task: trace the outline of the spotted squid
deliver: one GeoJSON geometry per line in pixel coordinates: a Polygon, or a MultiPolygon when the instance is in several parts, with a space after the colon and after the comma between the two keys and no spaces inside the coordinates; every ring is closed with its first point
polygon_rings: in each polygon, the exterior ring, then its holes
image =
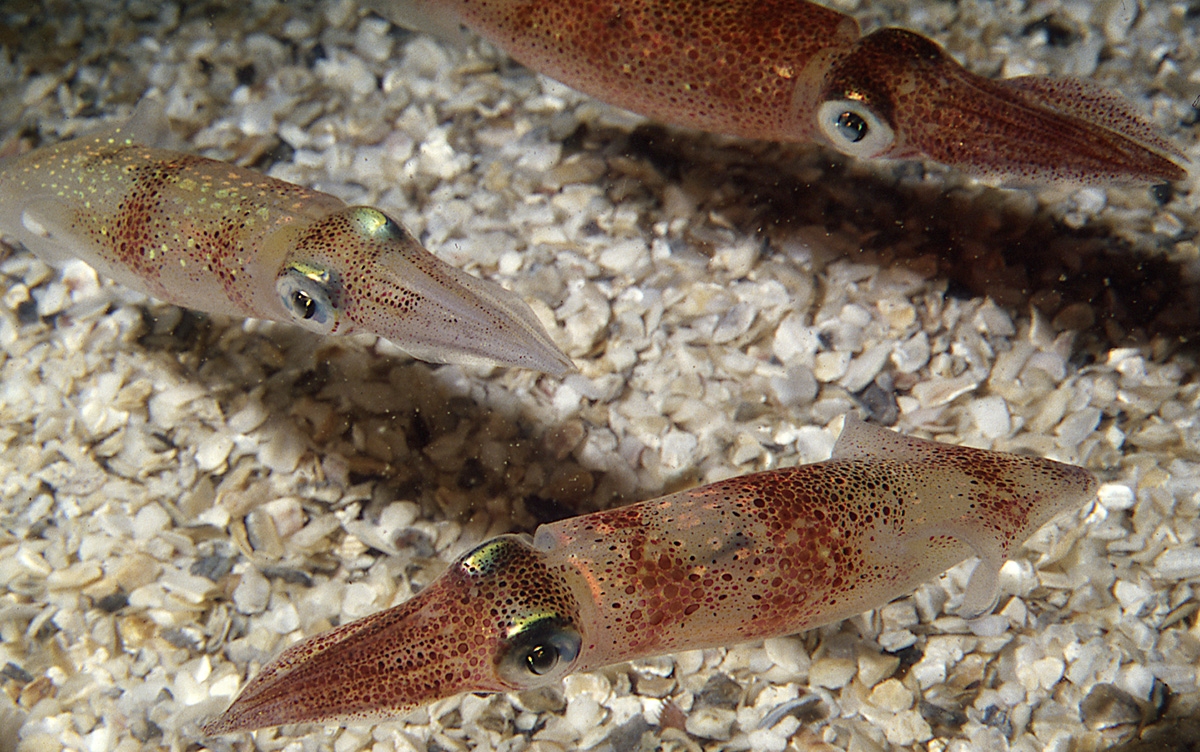
{"type": "Polygon", "coordinates": [[[504,535],[472,548],[415,597],[395,607],[336,628],[288,648],[259,672],[225,713],[203,728],[209,735],[300,722],[359,722],[392,717],[456,693],[516,691],[556,682],[568,674],[653,655],[785,635],[840,620],[887,603],[972,555],[979,557],[958,613],[970,617],[995,607],[999,569],[1011,550],[1059,512],[1080,506],[1095,494],[1096,478],[1085,469],[1048,460],[956,446],[913,438],[848,418],[829,461],[738,477],[647,501],[539,526],[533,535],[504,535]]]}
{"type": "Polygon", "coordinates": [[[375,333],[420,359],[433,362],[494,363],[562,375],[573,368],[526,303],[510,291],[456,269],[425,250],[399,223],[375,207],[348,206],[336,197],[212,159],[155,147],[169,130],[160,103],[147,98],[130,122],[105,131],[48,146],[0,162],[0,234],[55,263],[76,256],[117,282],[161,300],[201,311],[234,314],[295,324],[321,334],[375,333]]]}
{"type": "Polygon", "coordinates": [[[1187,173],[1176,161],[1187,161],[1178,148],[1140,117],[1130,103],[1087,80],[1027,75],[998,81],[968,72],[931,40],[901,28],[882,28],[863,36],[854,18],[806,0],[369,0],[369,6],[401,24],[448,34],[463,26],[473,30],[527,66],[601,100],[668,124],[748,138],[788,142],[818,142],[857,158],[924,158],[951,166],[988,183],[1017,185],[1060,182],[1085,184],[1140,183],[1181,179],[1187,173]]]}

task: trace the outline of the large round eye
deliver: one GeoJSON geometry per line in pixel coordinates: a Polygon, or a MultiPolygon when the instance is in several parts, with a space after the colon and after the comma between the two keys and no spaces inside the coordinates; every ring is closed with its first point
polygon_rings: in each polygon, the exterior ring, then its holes
{"type": "Polygon", "coordinates": [[[560,679],[568,673],[579,654],[581,646],[581,635],[561,617],[550,615],[542,615],[513,628],[504,648],[498,657],[497,668],[501,678],[517,687],[528,687],[539,686],[560,679]]]}
{"type": "Polygon", "coordinates": [[[316,332],[326,334],[334,330],[338,321],[338,280],[331,272],[303,265],[293,265],[286,268],[277,278],[276,289],[282,303],[290,314],[294,323],[316,332]]]}
{"type": "Polygon", "coordinates": [[[825,102],[819,107],[817,115],[821,132],[834,148],[847,155],[859,158],[872,158],[883,156],[893,145],[895,138],[893,130],[887,122],[869,109],[863,102],[853,100],[839,99],[825,102]]]}

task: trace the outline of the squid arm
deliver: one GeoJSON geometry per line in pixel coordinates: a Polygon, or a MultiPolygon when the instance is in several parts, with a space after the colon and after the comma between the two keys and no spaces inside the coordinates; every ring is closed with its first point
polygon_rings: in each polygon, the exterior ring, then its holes
{"type": "Polygon", "coordinates": [[[969,595],[960,612],[969,617],[996,602],[999,568],[1012,549],[1058,513],[1080,506],[1095,494],[1096,478],[1086,469],[1045,460],[913,439],[848,418],[830,461],[739,477],[643,502],[540,526],[533,535],[505,535],[476,546],[412,600],[293,645],[263,668],[223,715],[203,727],[208,735],[300,722],[358,722],[398,716],[432,701],[467,691],[515,691],[558,681],[566,675],[647,656],[785,635],[839,620],[887,603],[973,554],[981,557],[971,584],[986,591],[969,595]]]}
{"type": "Polygon", "coordinates": [[[527,304],[510,291],[456,269],[425,250],[398,222],[376,208],[347,205],[336,197],[215,160],[152,146],[169,131],[160,102],[147,98],[129,123],[95,134],[41,148],[0,162],[0,234],[55,263],[76,256],[117,282],[169,303],[207,312],[229,313],[295,324],[322,334],[374,333],[425,361],[502,364],[562,375],[574,369],[527,304]]]}
{"type": "Polygon", "coordinates": [[[922,158],[945,164],[990,183],[1136,184],[1183,179],[1185,155],[1136,113],[1131,104],[1087,80],[1030,76],[995,81],[967,71],[930,39],[900,28],[882,28],[863,37],[854,18],[806,0],[578,0],[368,0],[372,7],[401,24],[443,33],[466,26],[498,46],[521,63],[599,99],[665,123],[748,138],[782,141],[816,141],[858,158],[922,158]]]}

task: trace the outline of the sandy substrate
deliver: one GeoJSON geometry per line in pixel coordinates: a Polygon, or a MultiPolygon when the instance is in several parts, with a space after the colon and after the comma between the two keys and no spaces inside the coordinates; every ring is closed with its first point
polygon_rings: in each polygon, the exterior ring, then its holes
{"type": "MultiPolygon", "coordinates": [[[[126,114],[147,90],[164,95],[176,130],[197,151],[392,212],[440,257],[517,291],[533,305],[580,371],[562,381],[515,370],[425,366],[372,339],[326,340],[289,327],[185,312],[115,287],[79,263],[59,273],[17,248],[0,265],[6,280],[0,319],[0,749],[515,750],[1106,749],[1139,733],[1187,736],[1197,718],[1200,439],[1194,338],[1200,324],[1196,199],[1190,182],[1157,189],[994,191],[930,164],[860,164],[816,148],[744,142],[653,126],[529,72],[478,41],[456,46],[402,31],[344,1],[289,4],[7,3],[0,18],[0,138],[50,144],[126,114]],[[1005,566],[996,614],[971,624],[949,614],[961,596],[969,564],[876,612],[796,636],[619,665],[519,696],[458,696],[378,727],[293,727],[207,740],[197,731],[269,657],[302,637],[408,599],[459,554],[492,535],[739,474],[826,458],[848,410],[916,435],[1086,464],[1105,481],[1098,501],[1045,527],[1005,566]]],[[[930,35],[975,70],[990,75],[1057,73],[1088,76],[1131,97],[1193,156],[1200,20],[1186,2],[911,3],[836,3],[868,27],[894,23],[930,35]]]]}

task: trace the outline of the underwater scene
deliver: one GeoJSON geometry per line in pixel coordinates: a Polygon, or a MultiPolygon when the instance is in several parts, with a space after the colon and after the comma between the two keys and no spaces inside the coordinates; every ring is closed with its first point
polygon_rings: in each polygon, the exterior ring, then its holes
{"type": "Polygon", "coordinates": [[[328,0],[183,3],[9,0],[0,18],[0,752],[178,750],[613,752],[1091,751],[1172,749],[1200,737],[1200,195],[1193,191],[1200,92],[1200,3],[1179,1],[791,0],[328,0]]]}

